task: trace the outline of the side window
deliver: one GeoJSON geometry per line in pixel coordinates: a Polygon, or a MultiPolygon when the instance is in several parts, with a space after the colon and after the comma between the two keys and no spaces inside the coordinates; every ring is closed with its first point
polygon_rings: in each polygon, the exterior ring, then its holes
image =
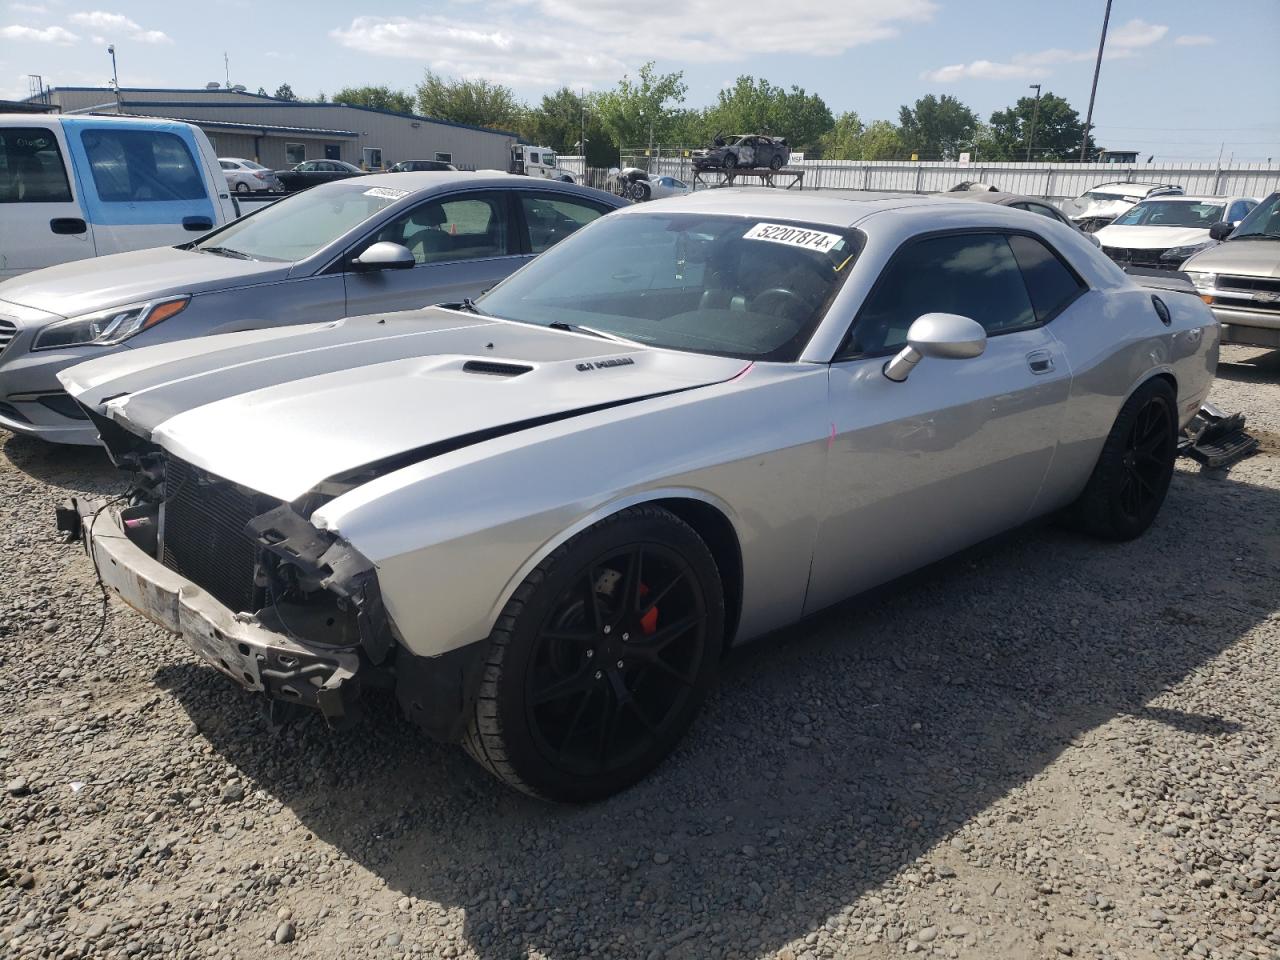
{"type": "Polygon", "coordinates": [[[1050,207],[1036,203],[1028,203],[1025,208],[1029,211],[1056,221],[1061,221],[1061,216],[1050,207]]]}
{"type": "Polygon", "coordinates": [[[1010,235],[1008,241],[1023,275],[1038,321],[1046,322],[1067,306],[1086,289],[1083,283],[1046,244],[1035,238],[1023,235],[1010,235]]]}
{"type": "Polygon", "coordinates": [[[378,231],[374,241],[388,241],[402,244],[412,252],[417,263],[426,264],[503,256],[508,254],[508,232],[505,195],[499,194],[476,194],[454,199],[431,201],[420,206],[378,231]]]}
{"type": "Polygon", "coordinates": [[[120,129],[84,130],[80,135],[97,192],[104,202],[150,202],[206,199],[206,192],[199,171],[185,142],[175,134],[157,131],[120,129]]]}
{"type": "Polygon", "coordinates": [[[305,144],[286,142],[285,147],[286,163],[292,166],[295,166],[305,161],[305,144]]]}
{"type": "Polygon", "coordinates": [[[1231,204],[1226,220],[1233,223],[1236,223],[1243,219],[1252,210],[1254,205],[1251,201],[1245,200],[1237,200],[1231,204]]]}
{"type": "Polygon", "coordinates": [[[33,202],[70,202],[72,198],[63,159],[54,133],[46,128],[0,127],[0,203],[33,202]]]}
{"type": "Polygon", "coordinates": [[[222,169],[228,171],[238,170],[238,165],[232,161],[224,160],[220,160],[219,162],[222,169]]]}
{"type": "Polygon", "coordinates": [[[1006,238],[999,234],[962,234],[929,238],[908,243],[898,250],[883,272],[855,320],[850,344],[840,352],[842,357],[891,352],[904,346],[909,326],[924,313],[941,312],[957,314],[977,320],[990,336],[1035,325],[1036,316],[1020,271],[1006,238]]]}
{"type": "Polygon", "coordinates": [[[541,253],[582,227],[600,217],[606,211],[593,204],[571,199],[521,192],[521,202],[529,234],[530,251],[535,254],[541,253]]]}

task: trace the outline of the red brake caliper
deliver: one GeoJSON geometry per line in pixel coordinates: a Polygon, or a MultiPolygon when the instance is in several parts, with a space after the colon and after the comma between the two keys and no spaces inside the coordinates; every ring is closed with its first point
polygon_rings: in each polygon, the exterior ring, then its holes
{"type": "MultiPolygon", "coordinates": [[[[641,618],[640,623],[641,628],[646,636],[650,636],[656,632],[659,616],[659,611],[657,606],[655,605],[641,618]]],[[[650,591],[646,584],[642,582],[639,587],[638,593],[641,598],[647,596],[650,591]]]]}

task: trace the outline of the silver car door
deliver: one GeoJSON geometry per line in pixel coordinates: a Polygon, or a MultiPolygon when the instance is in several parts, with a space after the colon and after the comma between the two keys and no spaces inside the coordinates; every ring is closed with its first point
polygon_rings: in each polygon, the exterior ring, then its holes
{"type": "Polygon", "coordinates": [[[403,310],[475,297],[525,263],[514,232],[509,202],[510,191],[495,190],[451,195],[427,201],[373,233],[353,249],[352,258],[373,242],[388,241],[403,244],[414,254],[416,265],[411,269],[362,272],[349,266],[345,273],[348,315],[356,315],[403,310]]]}
{"type": "Polygon", "coordinates": [[[806,612],[816,610],[1015,526],[1031,517],[1057,444],[1070,389],[1070,371],[1062,348],[1046,324],[1056,313],[1032,301],[1007,237],[997,233],[946,234],[909,242],[891,260],[858,315],[842,356],[831,367],[829,387],[831,434],[827,476],[806,612]],[[903,383],[883,376],[885,360],[901,346],[911,321],[927,312],[959,313],[980,321],[989,332],[983,355],[967,360],[923,359],[903,383]]]}

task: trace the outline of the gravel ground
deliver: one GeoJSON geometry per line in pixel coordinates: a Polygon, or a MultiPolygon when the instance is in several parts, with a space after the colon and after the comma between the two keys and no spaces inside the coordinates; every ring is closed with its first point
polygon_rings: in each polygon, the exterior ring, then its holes
{"type": "Polygon", "coordinates": [[[1218,476],[1182,463],[1157,526],[1134,544],[1100,545],[1048,527],[1024,531],[947,561],[874,597],[838,609],[734,656],[694,733],[654,777],[621,796],[591,808],[555,808],[524,799],[491,781],[457,750],[424,742],[385,705],[356,730],[333,735],[311,716],[275,725],[257,699],[236,689],[172,638],[117,603],[97,639],[101,602],[84,555],[52,536],[50,506],[66,491],[115,491],[121,485],[94,451],[57,449],[10,437],[0,455],[0,724],[4,790],[0,798],[0,953],[11,956],[631,958],[1022,957],[1280,957],[1280,355],[1229,347],[1213,396],[1227,410],[1244,410],[1265,451],[1218,476]]]}

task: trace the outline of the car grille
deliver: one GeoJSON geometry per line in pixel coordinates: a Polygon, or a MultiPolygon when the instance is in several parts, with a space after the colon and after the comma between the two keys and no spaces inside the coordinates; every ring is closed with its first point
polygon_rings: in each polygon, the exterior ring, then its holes
{"type": "Polygon", "coordinates": [[[195,583],[233,611],[253,612],[261,607],[261,593],[254,583],[257,546],[243,531],[249,520],[274,506],[268,498],[245,491],[230,482],[207,473],[177,458],[166,458],[165,469],[162,562],[169,568],[195,583]]]}
{"type": "Polygon", "coordinates": [[[1273,278],[1219,275],[1215,285],[1220,289],[1255,291],[1260,291],[1280,293],[1280,278],[1273,278]]]}
{"type": "Polygon", "coordinates": [[[3,353],[16,334],[16,324],[3,318],[0,318],[0,354],[3,353]]]}
{"type": "Polygon", "coordinates": [[[1127,264],[1146,268],[1175,270],[1180,265],[1180,261],[1161,261],[1160,257],[1165,253],[1167,248],[1142,249],[1138,248],[1123,248],[1103,246],[1103,252],[1114,261],[1119,264],[1127,264]]]}
{"type": "Polygon", "coordinates": [[[1241,297],[1213,295],[1213,305],[1231,307],[1243,310],[1262,312],[1280,312],[1280,302],[1274,301],[1265,301],[1241,297]]]}

